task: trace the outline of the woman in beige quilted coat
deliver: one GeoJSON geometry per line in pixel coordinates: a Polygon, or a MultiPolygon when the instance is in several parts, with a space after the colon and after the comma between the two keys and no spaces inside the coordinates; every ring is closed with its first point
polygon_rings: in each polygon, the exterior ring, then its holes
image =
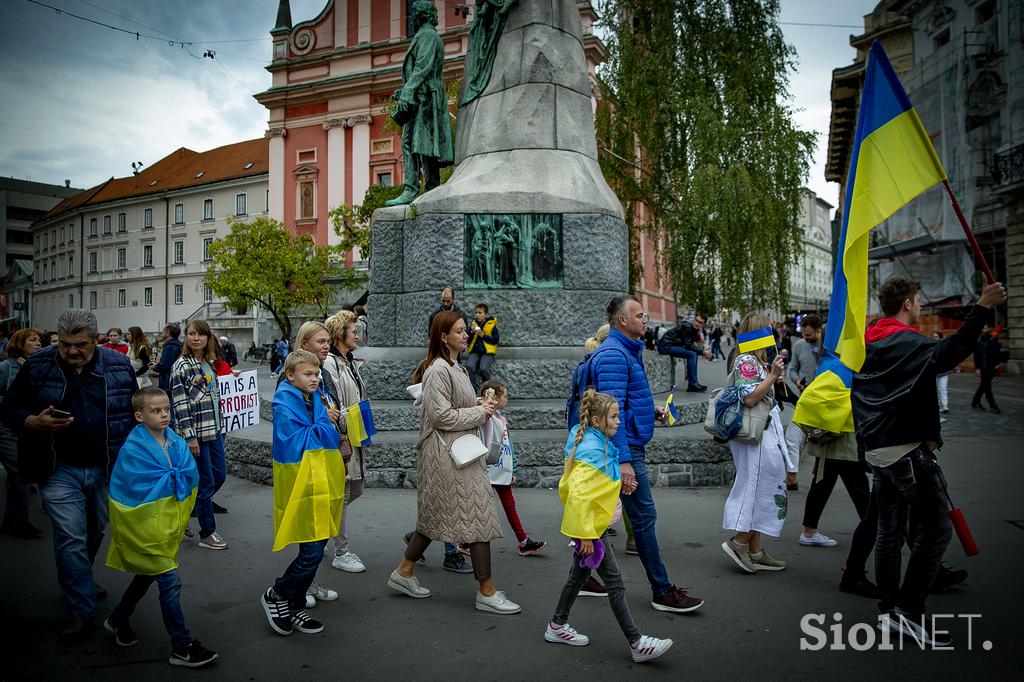
{"type": "Polygon", "coordinates": [[[495,587],[490,572],[490,541],[502,536],[496,512],[496,502],[482,457],[460,469],[456,467],[447,448],[460,436],[474,433],[495,410],[493,402],[478,403],[466,370],[457,361],[459,353],[467,348],[468,338],[463,317],[458,312],[448,311],[437,314],[432,323],[427,357],[416,370],[414,381],[422,377],[422,408],[420,438],[418,442],[417,493],[417,524],[402,561],[389,578],[388,587],[414,598],[430,597],[431,592],[422,586],[413,574],[415,565],[432,540],[468,543],[479,590],[476,596],[476,609],[497,614],[512,614],[521,612],[521,608],[495,587]]]}

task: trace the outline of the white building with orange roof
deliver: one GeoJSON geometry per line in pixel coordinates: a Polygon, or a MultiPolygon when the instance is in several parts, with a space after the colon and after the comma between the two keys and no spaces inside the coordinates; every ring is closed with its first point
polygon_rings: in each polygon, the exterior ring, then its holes
{"type": "Polygon", "coordinates": [[[216,301],[203,281],[210,260],[208,249],[214,239],[228,234],[228,217],[244,218],[268,215],[268,146],[265,138],[245,141],[202,152],[180,148],[134,176],[111,179],[61,202],[33,225],[34,281],[32,325],[53,330],[59,313],[70,306],[93,309],[102,328],[139,326],[148,333],[160,331],[165,324],[201,317],[209,320],[217,333],[226,333],[239,347],[247,347],[256,327],[254,312],[230,310],[216,301]]]}

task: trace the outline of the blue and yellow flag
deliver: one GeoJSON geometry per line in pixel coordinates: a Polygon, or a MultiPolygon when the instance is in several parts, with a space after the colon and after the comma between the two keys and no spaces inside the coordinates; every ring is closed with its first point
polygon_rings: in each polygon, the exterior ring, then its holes
{"type": "Polygon", "coordinates": [[[369,401],[364,400],[358,403],[350,405],[346,411],[347,434],[350,441],[354,446],[361,447],[372,445],[371,437],[377,434],[369,401]]]}
{"type": "Polygon", "coordinates": [[[748,353],[767,347],[771,347],[776,345],[776,339],[773,331],[771,327],[764,328],[741,333],[737,335],[738,351],[739,354],[748,353]]]}
{"type": "MultiPolygon", "coordinates": [[[[618,503],[621,486],[617,446],[600,431],[592,427],[587,427],[582,440],[576,450],[572,462],[560,479],[558,489],[564,510],[561,532],[571,538],[598,539],[610,525],[618,503]]],[[[577,425],[570,431],[564,453],[568,457],[578,431],[581,427],[577,425]]]]}
{"type": "Polygon", "coordinates": [[[274,517],[275,536],[273,550],[278,551],[291,543],[309,542],[333,537],[339,533],[344,498],[345,468],[339,448],[340,436],[320,399],[308,402],[300,391],[284,380],[278,387],[273,400],[273,431],[274,517]]]}
{"type": "Polygon", "coordinates": [[[674,403],[674,392],[676,387],[673,385],[666,399],[665,408],[667,415],[667,422],[670,427],[681,421],[681,418],[677,409],[674,403]]]}
{"type": "Polygon", "coordinates": [[[121,449],[112,472],[109,488],[109,510],[111,537],[107,558],[107,566],[129,573],[144,575],[159,575],[178,567],[177,556],[180,543],[194,505],[199,478],[195,461],[185,441],[169,429],[165,430],[166,450],[158,444],[145,426],[139,424],[132,430],[121,449]]]}
{"type": "Polygon", "coordinates": [[[928,188],[946,179],[946,174],[923,125],[902,87],[880,43],[876,39],[870,48],[847,181],[843,217],[822,357],[814,380],[802,394],[794,413],[795,423],[836,433],[854,431],[850,393],[853,373],[862,367],[865,355],[865,331],[867,307],[869,231],[928,188]]]}

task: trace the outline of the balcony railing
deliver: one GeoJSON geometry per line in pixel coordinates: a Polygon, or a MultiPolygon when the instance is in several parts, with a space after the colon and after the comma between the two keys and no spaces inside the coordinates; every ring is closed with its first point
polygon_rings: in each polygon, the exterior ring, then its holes
{"type": "Polygon", "coordinates": [[[1018,186],[1024,182],[1024,142],[1007,150],[994,155],[991,163],[990,174],[996,191],[1007,190],[1018,186]]]}

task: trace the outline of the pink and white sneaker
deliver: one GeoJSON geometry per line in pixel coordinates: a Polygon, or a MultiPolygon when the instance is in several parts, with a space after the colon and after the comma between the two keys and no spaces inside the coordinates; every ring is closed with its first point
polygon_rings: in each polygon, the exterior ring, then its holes
{"type": "Polygon", "coordinates": [[[589,644],[589,637],[576,631],[567,623],[557,627],[549,622],[544,635],[545,641],[556,643],[561,643],[573,646],[584,646],[589,644]]]}
{"type": "Polygon", "coordinates": [[[671,647],[674,642],[670,639],[660,639],[649,636],[641,636],[643,637],[630,647],[632,660],[637,663],[651,660],[659,657],[665,653],[671,647]]]}

